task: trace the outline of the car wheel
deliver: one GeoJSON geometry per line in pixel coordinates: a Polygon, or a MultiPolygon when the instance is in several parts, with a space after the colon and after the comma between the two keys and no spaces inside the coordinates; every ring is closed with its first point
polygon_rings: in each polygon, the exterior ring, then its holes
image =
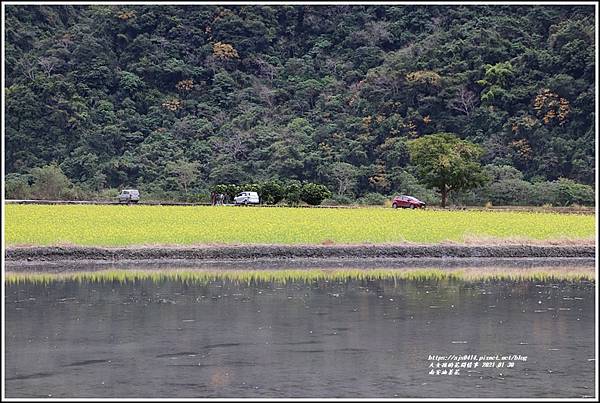
{"type": "Polygon", "coordinates": [[[392,208],[397,209],[398,207],[399,206],[395,203],[393,203],[392,206],[392,208]]]}
{"type": "Polygon", "coordinates": [[[415,209],[415,205],[413,204],[411,204],[410,208],[413,209],[415,209]]]}

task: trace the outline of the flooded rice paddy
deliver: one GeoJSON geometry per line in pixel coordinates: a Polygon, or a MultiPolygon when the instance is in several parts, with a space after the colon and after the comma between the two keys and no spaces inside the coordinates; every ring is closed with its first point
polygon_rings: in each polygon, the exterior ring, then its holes
{"type": "Polygon", "coordinates": [[[7,397],[396,397],[594,397],[594,320],[595,314],[593,269],[587,266],[568,269],[575,276],[560,276],[558,268],[531,267],[524,272],[536,275],[502,276],[502,270],[491,268],[339,270],[226,270],[222,276],[215,270],[121,270],[117,267],[79,272],[54,269],[43,273],[7,272],[5,303],[5,380],[7,397]]]}

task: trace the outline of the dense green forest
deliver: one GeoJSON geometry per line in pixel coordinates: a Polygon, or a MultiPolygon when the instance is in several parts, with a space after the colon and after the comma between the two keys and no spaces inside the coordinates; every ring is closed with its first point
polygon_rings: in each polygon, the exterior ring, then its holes
{"type": "Polygon", "coordinates": [[[137,186],[144,194],[194,200],[217,184],[302,181],[327,185],[338,202],[409,192],[430,202],[439,196],[419,182],[418,168],[410,164],[409,141],[434,133],[449,132],[482,147],[481,161],[489,181],[479,189],[454,194],[454,202],[508,204],[593,203],[595,177],[594,6],[166,6],[139,5],[55,6],[8,5],[5,16],[6,134],[5,139],[6,197],[35,196],[36,182],[51,170],[65,173],[61,179],[76,195],[105,194],[117,188],[137,186]],[[556,198],[560,187],[564,199],[556,198]]]}

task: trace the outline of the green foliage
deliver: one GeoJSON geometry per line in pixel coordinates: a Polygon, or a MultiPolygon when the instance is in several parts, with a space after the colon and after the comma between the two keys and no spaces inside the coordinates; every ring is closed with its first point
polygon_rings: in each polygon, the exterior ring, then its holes
{"type": "Polygon", "coordinates": [[[377,193],[369,193],[361,197],[358,201],[359,203],[364,205],[379,206],[383,206],[388,199],[387,197],[381,194],[377,193]]]}
{"type": "Polygon", "coordinates": [[[272,181],[261,184],[260,189],[260,195],[261,203],[270,204],[276,204],[280,202],[286,195],[284,186],[278,182],[272,181]]]}
{"type": "Polygon", "coordinates": [[[560,178],[557,182],[558,192],[556,200],[557,204],[564,206],[575,204],[588,205],[594,205],[595,195],[594,190],[591,186],[580,184],[568,179],[560,178]]]}
{"type": "Polygon", "coordinates": [[[258,193],[262,204],[276,204],[285,199],[288,205],[296,205],[303,201],[309,204],[320,204],[323,199],[331,196],[331,192],[326,187],[322,185],[311,183],[302,184],[294,181],[289,182],[286,186],[277,181],[270,181],[268,182],[238,185],[232,184],[220,184],[212,187],[212,192],[227,194],[231,200],[240,192],[245,191],[254,191],[258,193]]]}
{"type": "Polygon", "coordinates": [[[167,172],[171,174],[174,178],[180,188],[187,194],[190,187],[199,175],[199,163],[195,162],[190,162],[183,159],[173,162],[167,163],[166,168],[167,172]]]}
{"type": "Polygon", "coordinates": [[[311,205],[319,205],[323,200],[331,197],[332,193],[326,186],[318,184],[312,183],[306,183],[302,185],[301,192],[301,200],[311,205]]]}
{"type": "Polygon", "coordinates": [[[501,63],[497,63],[493,65],[488,64],[484,65],[485,72],[484,76],[484,80],[489,83],[493,85],[498,85],[504,87],[508,84],[509,80],[513,77],[514,73],[514,69],[509,61],[501,63]]]}
{"type": "Polygon", "coordinates": [[[483,151],[479,146],[461,139],[450,133],[438,133],[436,134],[428,135],[412,141],[408,145],[410,150],[412,162],[416,165],[418,173],[424,183],[431,187],[436,188],[440,191],[442,199],[442,207],[445,207],[448,193],[452,191],[469,189],[480,186],[485,183],[487,177],[483,171],[479,161],[483,151]]]}
{"type": "Polygon", "coordinates": [[[140,77],[133,73],[124,71],[119,74],[119,86],[124,90],[130,93],[134,93],[143,87],[143,81],[140,77]]]}
{"type": "Polygon", "coordinates": [[[531,183],[521,179],[504,179],[490,184],[487,192],[489,200],[495,205],[522,205],[535,204],[533,201],[534,195],[532,185],[531,183]]]}
{"type": "Polygon", "coordinates": [[[261,185],[257,183],[247,183],[249,184],[239,185],[238,188],[238,192],[247,191],[251,192],[255,192],[259,193],[261,190],[261,185]]]}
{"type": "Polygon", "coordinates": [[[353,189],[356,184],[356,178],[358,175],[358,170],[352,165],[348,163],[342,162],[337,162],[332,165],[330,173],[330,176],[334,182],[337,190],[336,194],[340,196],[346,195],[350,192],[351,193],[353,189]]]}
{"type": "Polygon", "coordinates": [[[482,205],[489,201],[493,206],[516,205],[533,205],[540,206],[544,205],[561,206],[567,206],[575,204],[589,206],[593,206],[595,202],[594,189],[590,186],[581,184],[574,181],[562,178],[556,181],[541,181],[531,182],[523,179],[523,173],[510,166],[485,165],[484,169],[490,180],[483,187],[469,191],[458,192],[451,200],[460,204],[471,204],[482,205]]]}
{"type": "Polygon", "coordinates": [[[69,179],[57,165],[49,165],[38,168],[31,169],[31,175],[33,179],[33,183],[31,188],[32,194],[41,199],[48,199],[52,200],[57,199],[68,199],[73,197],[73,185],[69,179]]]}
{"type": "Polygon", "coordinates": [[[100,200],[104,199],[105,200],[113,200],[117,197],[120,192],[120,190],[115,188],[106,188],[108,189],[104,189],[97,195],[100,200]]]}
{"type": "Polygon", "coordinates": [[[329,206],[345,206],[350,205],[354,203],[354,199],[344,195],[335,194],[328,198],[324,199],[321,203],[321,204],[329,206]]]}
{"type": "Polygon", "coordinates": [[[218,194],[225,194],[230,198],[228,199],[233,200],[241,190],[242,187],[234,184],[220,184],[212,187],[212,191],[218,194]]]}
{"type": "Polygon", "coordinates": [[[504,165],[499,166],[493,165],[487,165],[484,167],[489,181],[481,191],[484,195],[478,200],[480,203],[488,201],[497,206],[511,205],[523,205],[534,204],[535,196],[533,186],[530,182],[524,180],[522,172],[512,166],[504,165]]]}
{"type": "Polygon", "coordinates": [[[428,205],[435,205],[439,204],[440,195],[435,191],[421,184],[413,174],[402,169],[395,177],[394,195],[399,195],[401,194],[414,196],[428,205]]]}
{"type": "MultiPolygon", "coordinates": [[[[595,68],[595,19],[593,6],[542,6],[368,5],[359,7],[296,5],[287,6],[169,5],[10,5],[6,6],[5,115],[5,173],[28,175],[31,169],[57,163],[75,187],[98,195],[104,188],[138,187],[166,197],[187,198],[217,184],[261,183],[267,180],[323,183],[338,194],[359,198],[371,192],[386,194],[402,189],[400,172],[413,172],[406,145],[411,140],[435,133],[450,132],[483,148],[482,163],[516,167],[527,182],[552,182],[564,177],[589,186],[595,183],[595,68]]],[[[9,190],[16,194],[27,190],[12,178],[9,190]]],[[[424,198],[434,194],[417,183],[424,198]]],[[[293,204],[300,201],[289,193],[293,204]]]]}
{"type": "Polygon", "coordinates": [[[292,206],[296,206],[300,203],[301,199],[302,186],[300,182],[295,181],[288,183],[285,187],[285,199],[287,203],[292,206]]]}
{"type": "Polygon", "coordinates": [[[27,199],[31,197],[31,189],[29,183],[29,175],[13,174],[6,175],[4,184],[5,186],[5,199],[27,199]]]}

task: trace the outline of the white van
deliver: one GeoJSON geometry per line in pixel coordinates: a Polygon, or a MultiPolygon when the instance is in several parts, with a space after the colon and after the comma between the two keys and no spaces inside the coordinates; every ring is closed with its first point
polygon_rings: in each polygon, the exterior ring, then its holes
{"type": "Polygon", "coordinates": [[[117,196],[119,203],[136,203],[138,202],[140,198],[139,191],[135,189],[125,189],[117,196]]]}
{"type": "Polygon", "coordinates": [[[237,205],[244,204],[242,205],[254,204],[258,204],[260,203],[259,196],[257,192],[241,192],[241,193],[237,195],[234,199],[235,204],[237,205]]]}

